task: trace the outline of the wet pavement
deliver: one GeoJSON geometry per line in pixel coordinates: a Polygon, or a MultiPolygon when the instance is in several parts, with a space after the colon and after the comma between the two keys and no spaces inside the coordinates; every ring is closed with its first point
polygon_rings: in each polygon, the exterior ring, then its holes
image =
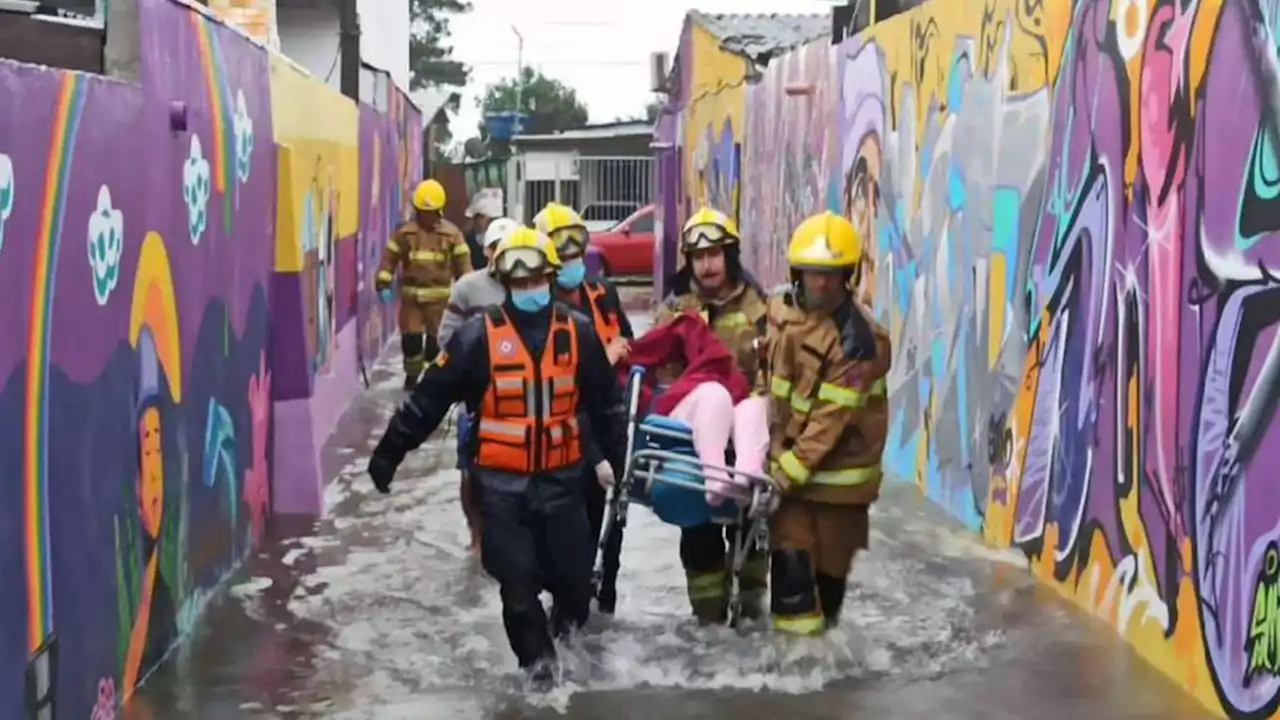
{"type": "Polygon", "coordinates": [[[1109,630],[1034,582],[1019,555],[989,550],[973,535],[906,486],[890,486],[873,511],[872,549],[857,560],[841,627],[820,639],[782,638],[751,627],[741,634],[724,628],[699,628],[688,619],[677,549],[678,531],[637,508],[628,526],[616,617],[593,617],[586,634],[561,649],[561,687],[547,695],[532,694],[523,686],[503,633],[496,587],[466,550],[469,538],[458,501],[452,427],[445,427],[405,463],[390,496],[378,495],[362,472],[367,454],[401,397],[397,354],[371,368],[372,388],[353,405],[326,450],[325,462],[336,477],[326,495],[326,518],[316,521],[278,519],[269,542],[210,606],[198,633],[147,680],[124,713],[124,718],[353,718],[434,720],[484,718],[718,718],[744,715],[806,719],[854,717],[863,712],[891,719],[1146,718],[1165,720],[1211,717],[1136,656],[1109,630]]]}

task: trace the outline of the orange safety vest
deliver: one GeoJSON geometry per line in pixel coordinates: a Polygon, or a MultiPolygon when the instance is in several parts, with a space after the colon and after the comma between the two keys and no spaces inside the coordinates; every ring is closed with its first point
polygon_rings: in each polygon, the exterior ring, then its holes
{"type": "Polygon", "coordinates": [[[589,281],[584,284],[587,300],[593,319],[596,331],[605,346],[622,335],[619,315],[622,311],[620,307],[608,308],[604,307],[608,294],[606,286],[602,283],[589,281]]]}
{"type": "Polygon", "coordinates": [[[563,306],[554,308],[545,348],[539,362],[532,358],[510,319],[500,306],[492,306],[485,315],[490,371],[490,381],[479,410],[477,428],[478,451],[475,462],[478,467],[520,474],[533,474],[569,466],[582,459],[578,412],[579,394],[577,386],[578,344],[576,326],[563,306]]]}

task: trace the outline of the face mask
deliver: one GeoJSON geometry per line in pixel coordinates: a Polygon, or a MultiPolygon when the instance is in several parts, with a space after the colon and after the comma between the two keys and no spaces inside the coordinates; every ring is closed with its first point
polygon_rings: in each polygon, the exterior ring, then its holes
{"type": "Polygon", "coordinates": [[[559,286],[565,289],[574,289],[580,286],[584,280],[586,268],[585,263],[583,259],[566,260],[558,271],[556,281],[559,286]]]}
{"type": "Polygon", "coordinates": [[[513,305],[522,312],[536,312],[545,308],[550,304],[551,294],[549,285],[534,289],[511,289],[511,298],[513,305]]]}

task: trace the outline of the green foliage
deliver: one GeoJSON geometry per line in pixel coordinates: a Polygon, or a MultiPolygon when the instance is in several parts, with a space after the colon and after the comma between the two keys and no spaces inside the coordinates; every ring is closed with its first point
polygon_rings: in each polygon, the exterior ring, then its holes
{"type": "Polygon", "coordinates": [[[470,70],[466,65],[452,58],[453,47],[449,44],[450,32],[450,16],[468,12],[473,8],[469,0],[411,0],[411,20],[410,55],[411,85],[413,89],[442,85],[463,86],[469,81],[470,70]]]}
{"type": "Polygon", "coordinates": [[[516,99],[519,94],[521,110],[529,116],[524,123],[522,129],[525,134],[546,134],[582,126],[588,122],[588,110],[578,98],[576,91],[532,68],[526,67],[522,70],[523,88],[512,78],[488,86],[479,104],[484,112],[508,112],[516,110],[516,99]]]}

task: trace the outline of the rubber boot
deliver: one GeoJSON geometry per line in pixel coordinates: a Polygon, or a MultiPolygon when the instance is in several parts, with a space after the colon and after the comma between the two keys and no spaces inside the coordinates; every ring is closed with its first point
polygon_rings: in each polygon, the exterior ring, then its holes
{"type": "Polygon", "coordinates": [[[404,391],[410,393],[416,388],[418,378],[418,374],[414,373],[406,373],[404,383],[404,391]]]}
{"type": "Polygon", "coordinates": [[[687,572],[687,588],[692,612],[701,625],[722,624],[727,620],[728,613],[727,582],[726,574],[721,570],[711,572],[687,572]]]}
{"type": "Polygon", "coordinates": [[[815,578],[819,602],[823,612],[825,626],[829,629],[837,626],[844,600],[847,584],[845,579],[832,577],[821,573],[816,573],[815,578]]]}

